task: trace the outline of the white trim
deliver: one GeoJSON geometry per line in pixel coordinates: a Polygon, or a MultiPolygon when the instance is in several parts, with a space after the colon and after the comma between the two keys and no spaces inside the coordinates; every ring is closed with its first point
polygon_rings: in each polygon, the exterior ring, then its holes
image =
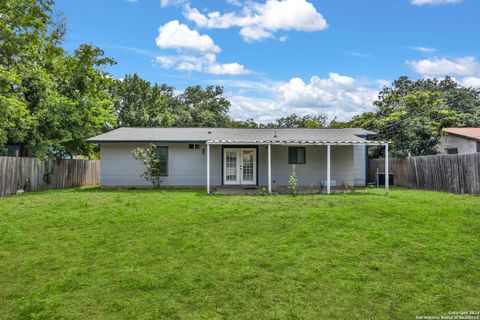
{"type": "Polygon", "coordinates": [[[327,194],[330,194],[331,192],[331,146],[329,143],[327,146],[327,194]]]}
{"type": "Polygon", "coordinates": [[[387,142],[379,141],[284,141],[252,140],[245,140],[247,141],[239,140],[212,140],[206,142],[206,144],[215,145],[229,144],[234,145],[249,145],[247,144],[256,145],[293,145],[291,146],[300,145],[298,146],[307,145],[383,145],[387,142]]]}
{"type": "Polygon", "coordinates": [[[207,192],[209,195],[210,191],[210,146],[211,145],[207,144],[207,151],[206,149],[207,155],[207,192]]]}
{"type": "Polygon", "coordinates": [[[222,177],[224,185],[256,185],[257,183],[257,149],[255,148],[223,148],[223,177],[222,177]],[[253,151],[253,180],[247,181],[243,181],[243,151],[253,151]],[[226,158],[227,152],[234,152],[236,155],[236,181],[227,181],[226,177],[227,173],[226,167],[227,163],[226,158]]]}
{"type": "Polygon", "coordinates": [[[271,193],[272,193],[272,178],[271,161],[271,144],[268,144],[268,192],[271,193]]]}

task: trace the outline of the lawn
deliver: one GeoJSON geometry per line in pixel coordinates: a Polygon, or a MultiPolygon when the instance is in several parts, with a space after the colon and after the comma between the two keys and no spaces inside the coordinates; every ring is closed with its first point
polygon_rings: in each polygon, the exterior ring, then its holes
{"type": "Polygon", "coordinates": [[[0,199],[0,319],[226,319],[414,319],[418,315],[442,315],[451,311],[480,310],[480,198],[423,191],[395,189],[386,197],[382,190],[366,189],[345,195],[265,196],[208,196],[202,191],[170,190],[135,190],[111,191],[96,189],[68,189],[27,194],[0,199]]]}

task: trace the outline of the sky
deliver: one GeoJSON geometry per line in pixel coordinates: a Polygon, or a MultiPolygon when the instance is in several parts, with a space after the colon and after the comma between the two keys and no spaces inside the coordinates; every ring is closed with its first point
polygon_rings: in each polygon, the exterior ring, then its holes
{"type": "Polygon", "coordinates": [[[267,122],[292,113],[303,115],[326,115],[329,119],[348,120],[353,116],[374,109],[372,104],[381,88],[404,74],[415,79],[422,78],[451,76],[462,85],[480,88],[480,18],[480,1],[476,0],[226,0],[207,1],[186,0],[57,0],[54,9],[63,13],[68,26],[64,47],[71,52],[82,43],[91,43],[103,49],[108,57],[114,58],[117,63],[106,70],[120,80],[127,74],[136,73],[150,82],[165,83],[175,87],[180,92],[190,85],[221,85],[232,104],[230,111],[233,118],[242,120],[251,118],[260,122],[267,122]]]}

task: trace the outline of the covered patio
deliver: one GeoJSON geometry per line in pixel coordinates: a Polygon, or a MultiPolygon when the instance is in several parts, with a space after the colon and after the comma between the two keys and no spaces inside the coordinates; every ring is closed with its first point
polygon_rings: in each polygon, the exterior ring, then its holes
{"type": "MultiPolygon", "coordinates": [[[[329,194],[333,193],[332,178],[332,149],[335,148],[349,146],[353,148],[355,146],[384,146],[385,150],[385,175],[386,179],[385,188],[387,192],[389,187],[388,174],[388,143],[383,141],[358,140],[352,141],[332,141],[280,140],[210,140],[206,142],[207,186],[207,193],[211,193],[213,189],[211,183],[211,146],[222,147],[222,176],[224,176],[224,162],[226,163],[225,170],[230,170],[229,164],[230,162],[233,171],[237,166],[242,170],[249,170],[250,176],[256,185],[246,186],[236,185],[238,178],[236,174],[231,176],[236,179],[231,179],[231,185],[216,186],[217,193],[228,194],[236,191],[247,194],[258,192],[258,166],[250,165],[253,161],[248,159],[249,155],[235,153],[236,148],[243,148],[243,150],[252,150],[261,147],[266,148],[266,184],[267,192],[271,194],[273,192],[272,183],[272,149],[275,147],[289,147],[288,151],[290,154],[290,149],[310,147],[319,147],[326,148],[325,161],[326,179],[323,188],[303,188],[312,193],[317,190],[324,193],[329,194]],[[242,167],[237,161],[241,156],[247,159],[248,166],[242,167]],[[257,179],[253,178],[256,173],[257,179]]],[[[282,192],[281,188],[275,191],[282,192]]],[[[305,150],[302,156],[305,157],[305,150]]],[[[322,168],[316,168],[318,171],[322,168]]],[[[256,158],[257,163],[258,165],[258,158],[256,158]]],[[[287,173],[283,172],[284,176],[287,173]]],[[[226,180],[223,182],[230,182],[226,180]]],[[[279,170],[285,170],[284,168],[279,170]]]]}

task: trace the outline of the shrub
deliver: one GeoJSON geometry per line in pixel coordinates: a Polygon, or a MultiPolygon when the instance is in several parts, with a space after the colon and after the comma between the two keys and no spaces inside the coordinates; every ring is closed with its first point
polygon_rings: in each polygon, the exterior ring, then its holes
{"type": "Polygon", "coordinates": [[[295,196],[298,194],[298,182],[296,173],[296,169],[295,165],[292,165],[291,175],[290,176],[288,185],[288,189],[289,193],[295,196]]]}
{"type": "Polygon", "coordinates": [[[269,194],[267,188],[264,186],[262,186],[258,189],[257,194],[261,196],[265,196],[269,194]]]}
{"type": "Polygon", "coordinates": [[[138,160],[141,161],[145,168],[145,170],[141,176],[146,180],[151,182],[154,186],[156,188],[160,187],[162,180],[161,169],[160,165],[161,159],[161,155],[157,151],[157,147],[153,144],[145,148],[140,147],[133,150],[132,153],[133,157],[138,160]]]}

